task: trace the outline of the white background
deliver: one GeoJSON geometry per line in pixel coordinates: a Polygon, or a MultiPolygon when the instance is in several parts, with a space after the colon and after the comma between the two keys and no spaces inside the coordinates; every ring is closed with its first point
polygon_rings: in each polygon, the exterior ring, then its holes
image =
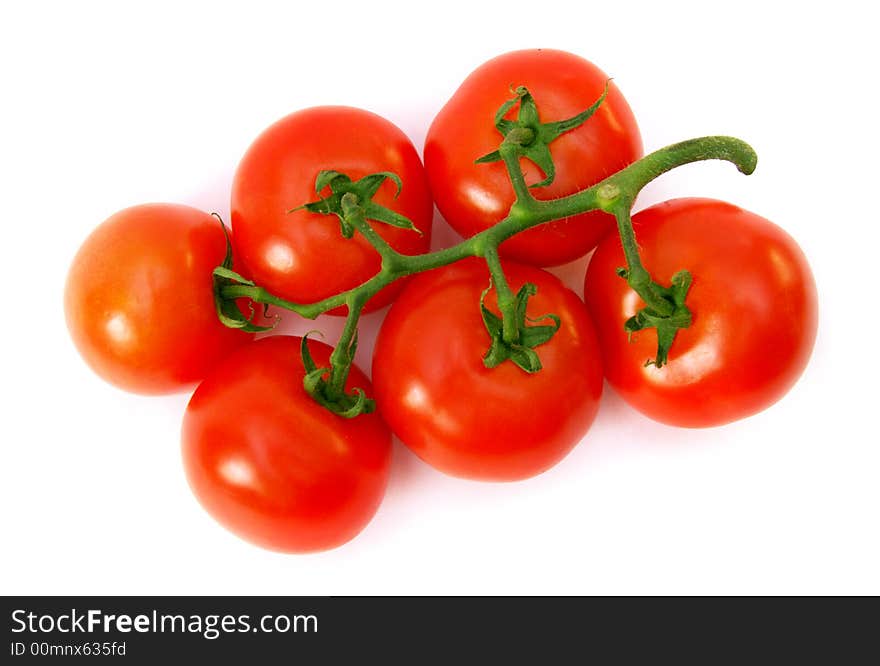
{"type": "MultiPolygon", "coordinates": [[[[219,3],[3,3],[0,13],[0,174],[5,312],[2,330],[2,460],[0,464],[0,592],[116,594],[701,593],[880,593],[878,405],[878,259],[876,37],[863,3],[714,3],[536,2],[533,7],[509,0],[495,3],[334,3],[241,3],[234,9],[219,3]],[[557,468],[524,483],[491,485],[443,477],[397,444],[390,488],[376,518],[356,540],[335,551],[302,557],[260,551],[219,528],[193,499],[182,472],[178,428],[187,397],[145,398],[121,393],[97,379],[80,360],[67,336],[60,300],[69,260],[90,230],[117,209],[147,201],[177,201],[228,215],[228,193],[234,166],[252,139],[275,119],[305,106],[338,103],[370,108],[401,126],[420,150],[431,118],[472,68],[498,53],[534,45],[567,49],[592,60],[614,78],[637,113],[647,151],[693,136],[720,133],[744,137],[759,151],[759,168],[748,179],[721,162],[688,166],[651,184],[638,206],[686,194],[727,199],[774,220],[797,238],[812,263],[820,294],[820,330],[814,357],[800,382],[782,402],[756,417],[722,428],[692,431],[664,427],[639,416],[607,390],[598,419],[586,439],[557,468]]],[[[359,361],[365,366],[380,315],[367,318],[359,361]]],[[[560,271],[573,287],[582,280],[582,262],[560,271]]],[[[439,241],[453,237],[438,227],[439,241]]]]}

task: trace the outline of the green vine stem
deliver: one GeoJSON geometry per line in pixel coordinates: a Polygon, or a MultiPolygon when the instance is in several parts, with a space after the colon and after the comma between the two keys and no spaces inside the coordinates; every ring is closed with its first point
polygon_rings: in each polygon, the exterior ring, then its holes
{"type": "Polygon", "coordinates": [[[496,247],[490,247],[485,251],[484,256],[493,283],[496,291],[498,307],[502,314],[502,337],[503,341],[510,344],[517,343],[519,338],[519,328],[513,318],[503,314],[511,312],[514,304],[515,298],[504,273],[496,247]]]}
{"type": "MultiPolygon", "coordinates": [[[[311,391],[318,401],[345,417],[373,409],[372,401],[365,400],[361,391],[357,396],[345,396],[344,387],[356,348],[358,320],[365,303],[381,289],[402,277],[441,267],[469,257],[484,258],[496,293],[502,323],[491,346],[508,345],[508,352],[487,355],[487,359],[509,358],[529,373],[541,369],[536,356],[519,344],[526,326],[523,316],[529,288],[514,296],[504,274],[498,254],[499,245],[512,236],[540,224],[598,209],[615,216],[627,264],[618,271],[647,305],[626,323],[627,333],[650,327],[658,328],[658,355],[652,362],[662,367],[677,331],[690,325],[691,315],[684,302],[692,278],[686,270],[675,275],[669,287],[654,282],[640,260],[630,216],[633,203],[644,186],[667,171],[686,164],[706,160],[727,160],[745,174],[752,174],[758,159],[752,147],[734,137],[712,136],[683,141],[655,151],[591,187],[574,194],[551,200],[534,199],[523,175],[520,159],[542,154],[534,142],[540,135],[552,141],[558,128],[568,131],[593,113],[589,109],[575,119],[524,128],[502,118],[504,138],[499,150],[478,161],[504,161],[516,198],[507,216],[494,226],[451,247],[416,256],[399,254],[372,227],[368,219],[414,229],[407,219],[370,201],[372,195],[386,177],[401,185],[394,173],[373,174],[354,183],[343,174],[331,171],[320,172],[316,182],[318,196],[329,185],[332,194],[304,207],[315,212],[338,215],[346,238],[358,231],[375,249],[381,258],[380,272],[357,287],[313,303],[303,304],[284,300],[234,273],[228,264],[215,270],[215,291],[219,304],[228,304],[243,297],[263,306],[277,306],[311,319],[336,307],[347,306],[348,316],[340,341],[331,357],[331,369],[316,368],[311,374],[311,391]]],[[[530,340],[546,341],[553,332],[524,335],[530,340]]],[[[527,91],[516,90],[521,102],[533,103],[527,91]]],[[[553,175],[545,169],[545,184],[553,175]]],[[[240,328],[249,324],[249,320],[239,320],[240,328]]]]}
{"type": "Polygon", "coordinates": [[[403,255],[390,248],[388,255],[382,257],[381,271],[361,285],[314,303],[301,304],[279,298],[258,285],[238,284],[223,286],[219,295],[226,300],[247,298],[258,304],[281,307],[309,319],[346,304],[348,300],[358,294],[373,295],[397,279],[450,264],[468,257],[484,257],[490,248],[496,250],[501,242],[520,232],[543,223],[598,209],[611,213],[625,206],[629,209],[642,188],[658,176],[679,166],[703,160],[725,160],[731,162],[744,174],[752,174],[758,158],[752,148],[742,140],[732,137],[713,136],[689,140],[668,146],[646,156],[597,184],[578,193],[554,200],[517,199],[507,217],[494,226],[451,247],[420,255],[403,255]]]}

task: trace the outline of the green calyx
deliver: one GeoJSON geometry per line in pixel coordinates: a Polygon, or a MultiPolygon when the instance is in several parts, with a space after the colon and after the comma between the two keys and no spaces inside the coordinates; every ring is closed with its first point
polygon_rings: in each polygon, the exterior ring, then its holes
{"type": "Polygon", "coordinates": [[[402,185],[401,179],[394,172],[380,172],[368,175],[354,182],[348,175],[332,170],[323,170],[318,173],[315,184],[315,191],[319,196],[328,186],[331,194],[293,209],[288,212],[305,209],[316,214],[335,215],[339,218],[343,238],[352,238],[357,227],[353,214],[361,215],[365,219],[372,220],[399,228],[408,229],[421,233],[408,218],[371,200],[386,179],[391,180],[396,186],[395,198],[399,195],[402,185]]]}
{"type": "Polygon", "coordinates": [[[345,418],[353,418],[361,414],[375,412],[375,401],[366,397],[363,389],[355,388],[351,394],[344,391],[344,383],[354,359],[357,346],[357,334],[356,331],[350,343],[344,347],[337,347],[335,354],[343,349],[345,373],[340,376],[336,365],[334,368],[318,367],[310,353],[308,346],[308,337],[311,332],[304,335],[301,342],[301,355],[305,370],[303,381],[304,389],[315,401],[336,414],[345,418]]]}
{"type": "Polygon", "coordinates": [[[503,318],[489,310],[485,304],[485,298],[493,286],[491,278],[490,285],[481,293],[480,304],[483,321],[491,339],[491,344],[483,359],[486,368],[494,368],[508,359],[527,373],[534,373],[541,370],[542,365],[535,348],[549,341],[558,330],[561,324],[559,317],[550,313],[534,319],[527,317],[526,313],[528,299],[537,293],[537,287],[531,283],[524,284],[515,297],[511,305],[515,331],[512,339],[506,339],[504,333],[503,318]],[[550,320],[553,324],[530,324],[526,322],[537,322],[545,319],[550,320]]]}
{"type": "MultiPolygon", "coordinates": [[[[265,326],[253,324],[256,314],[251,302],[250,312],[246,314],[241,310],[236,299],[225,298],[222,293],[224,288],[233,285],[241,285],[255,287],[254,282],[248,280],[233,270],[233,255],[231,242],[225,225],[219,215],[214,213],[223,231],[226,242],[226,253],[223,263],[214,269],[212,274],[214,302],[217,315],[219,319],[225,326],[247,332],[259,332],[271,330],[278,321],[277,317],[272,325],[265,326]]],[[[268,304],[264,304],[263,309],[264,316],[268,316],[268,304]]]]}
{"type": "Polygon", "coordinates": [[[489,163],[504,159],[503,151],[509,151],[515,157],[526,157],[542,170],[545,177],[542,181],[529,185],[530,189],[550,185],[555,180],[555,168],[549,147],[550,143],[563,134],[580,126],[596,112],[606,98],[608,91],[608,81],[605,88],[598,100],[584,111],[566,120],[545,123],[541,122],[535,100],[524,86],[517,87],[514,91],[515,97],[507,101],[498,109],[494,120],[496,128],[504,138],[501,148],[477,159],[475,163],[489,163]],[[516,120],[505,118],[511,109],[519,103],[519,109],[516,120]]]}
{"type": "Polygon", "coordinates": [[[686,270],[679,271],[671,278],[671,287],[664,287],[651,280],[649,285],[636,283],[625,268],[618,268],[617,273],[629,283],[646,302],[660,304],[653,306],[648,304],[625,322],[624,328],[631,341],[633,333],[649,328],[655,328],[657,333],[657,353],[655,359],[648,359],[644,365],[654,365],[659,368],[667,364],[669,351],[679,330],[690,326],[692,322],[692,315],[685,302],[692,280],[690,272],[686,270]]]}

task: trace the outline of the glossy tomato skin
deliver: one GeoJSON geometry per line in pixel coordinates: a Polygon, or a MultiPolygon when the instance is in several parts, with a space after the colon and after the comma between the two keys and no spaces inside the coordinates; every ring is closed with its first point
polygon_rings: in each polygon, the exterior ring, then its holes
{"type": "MultiPolygon", "coordinates": [[[[539,474],[557,463],[581,440],[595,418],[602,389],[602,372],[593,325],[582,301],[553,275],[536,268],[509,263],[504,266],[514,292],[527,280],[537,285],[539,293],[529,300],[528,314],[531,318],[552,312],[560,317],[563,325],[550,342],[535,348],[545,368],[531,376],[509,361],[488,370],[481,361],[491,341],[479,313],[479,294],[489,285],[485,262],[464,261],[416,277],[391,308],[381,328],[374,351],[373,375],[378,407],[397,436],[422,459],[447,474],[472,479],[506,481],[522,479],[539,474]]],[[[493,291],[486,301],[491,310],[497,311],[493,291]]]]}
{"type": "Polygon", "coordinates": [[[156,203],[127,208],[111,216],[88,237],[79,250],[68,273],[64,296],[67,325],[76,347],[91,368],[105,380],[125,390],[143,394],[162,394],[186,390],[202,379],[216,361],[253,337],[222,325],[217,317],[213,299],[212,270],[223,262],[226,252],[226,241],[218,219],[204,212],[184,205],[156,203]]]}
{"type": "Polygon", "coordinates": [[[811,354],[817,330],[817,292],[811,271],[803,252],[789,235],[766,219],[725,202],[708,199],[678,199],[659,204],[635,214],[633,224],[644,265],[659,283],[668,285],[674,272],[688,268],[694,277],[686,302],[694,316],[690,328],[680,330],[670,352],[668,365],[661,368],[644,364],[656,355],[656,332],[652,329],[635,333],[631,344],[623,330],[624,321],[644,304],[615,272],[616,267],[625,265],[622,249],[616,234],[609,235],[594,252],[585,279],[585,299],[597,324],[607,379],[626,401],[647,416],[667,424],[688,427],[717,426],[755,414],[779,400],[799,378],[811,354]]]}
{"type": "MultiPolygon", "coordinates": [[[[476,159],[497,149],[503,137],[494,126],[494,116],[500,106],[512,96],[511,87],[525,85],[534,96],[542,122],[563,120],[586,110],[599,98],[609,77],[592,63],[570,53],[545,48],[510,52],[486,62],[468,77],[434,119],[426,138],[424,157],[432,192],[442,216],[466,238],[504,219],[515,199],[503,162],[475,164],[476,159]]],[[[598,111],[586,123],[551,142],[550,148],[556,168],[556,179],[551,185],[531,190],[538,199],[551,199],[574,193],[599,181],[641,157],[644,152],[638,127],[628,104],[615,84],[610,84],[608,96],[598,111]]],[[[613,225],[612,219],[602,213],[593,212],[531,228],[500,245],[502,256],[537,266],[559,265],[585,255],[613,225]]],[[[529,160],[521,160],[527,184],[543,181],[543,174],[529,160]]]]}
{"type": "MultiPolygon", "coordinates": [[[[350,107],[327,106],[305,109],[286,116],[265,130],[250,146],[237,168],[232,185],[231,216],[235,237],[236,259],[241,259],[256,282],[280,297],[300,303],[314,302],[355,287],[380,270],[380,256],[358,232],[349,240],[341,236],[338,218],[300,210],[288,213],[291,209],[316,200],[315,179],[320,170],[337,170],[356,180],[373,172],[392,171],[404,181],[397,200],[395,183],[385,180],[373,200],[408,217],[423,234],[374,222],[373,227],[394,248],[404,254],[418,254],[429,250],[433,205],[424,170],[415,148],[399,128],[376,114],[350,107]]],[[[394,283],[368,302],[367,311],[385,306],[403,286],[394,283]]],[[[346,314],[342,308],[332,314],[346,314]]]]}
{"type": "MultiPolygon", "coordinates": [[[[391,433],[376,412],[345,420],[316,403],[302,388],[304,371],[300,355],[300,337],[272,336],[260,340],[226,360],[196,390],[185,412],[182,434],[182,452],[187,479],[198,500],[215,519],[238,536],[267,549],[285,552],[312,552],[336,547],[355,537],[373,517],[383,497],[390,469],[391,433]]],[[[328,366],[331,348],[318,341],[308,342],[317,365],[328,366]]],[[[359,387],[370,393],[369,381],[357,367],[352,368],[348,388],[359,387]]]]}

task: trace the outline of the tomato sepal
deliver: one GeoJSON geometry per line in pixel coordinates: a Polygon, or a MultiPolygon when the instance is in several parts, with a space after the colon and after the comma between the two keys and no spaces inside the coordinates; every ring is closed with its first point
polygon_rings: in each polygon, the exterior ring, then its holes
{"type": "MultiPolygon", "coordinates": [[[[669,314],[664,314],[649,306],[644,307],[625,321],[624,328],[630,342],[634,333],[649,328],[655,328],[657,332],[657,353],[655,358],[646,360],[645,366],[654,365],[659,368],[667,364],[669,352],[679,329],[688,328],[692,322],[692,314],[685,303],[688,291],[692,283],[692,277],[689,271],[683,270],[674,274],[671,279],[671,286],[667,288],[652,282],[655,290],[673,307],[669,314]]],[[[625,268],[617,268],[617,275],[628,280],[629,274],[625,268]]]]}
{"type": "MultiPolygon", "coordinates": [[[[306,392],[318,403],[343,418],[353,418],[363,414],[368,414],[375,411],[375,401],[366,397],[364,390],[355,387],[351,393],[334,389],[328,379],[333,369],[326,367],[320,367],[315,363],[308,346],[308,336],[318,331],[310,331],[303,335],[300,345],[301,355],[305,372],[303,379],[303,386],[306,392]]],[[[345,362],[348,367],[352,364],[357,347],[357,335],[356,333],[347,349],[345,362]]]]}
{"type": "Polygon", "coordinates": [[[484,365],[490,369],[496,367],[508,359],[530,375],[543,369],[540,358],[534,348],[548,342],[558,330],[561,324],[560,318],[554,314],[547,314],[537,318],[526,317],[527,300],[538,292],[534,283],[525,283],[518,292],[513,303],[517,334],[516,341],[505,341],[503,331],[503,318],[494,313],[485,306],[485,299],[493,285],[490,278],[490,285],[481,293],[480,302],[482,320],[491,339],[491,344],[483,358],[484,365]],[[553,323],[549,325],[530,325],[526,322],[537,322],[549,318],[553,323]]]}
{"type": "MultiPolygon", "coordinates": [[[[555,180],[555,167],[549,147],[549,144],[563,134],[580,126],[596,112],[604,101],[608,93],[609,79],[606,83],[602,94],[593,104],[582,112],[565,120],[541,123],[536,103],[532,95],[525,86],[519,86],[512,91],[516,97],[504,102],[496,113],[494,121],[496,128],[504,138],[502,144],[515,155],[516,159],[523,157],[533,162],[544,174],[545,178],[539,182],[529,185],[529,188],[537,188],[549,185],[555,180]],[[511,110],[516,104],[520,104],[516,120],[505,118],[511,110]]],[[[475,159],[476,164],[489,163],[504,160],[501,148],[475,159]]]]}
{"type": "Polygon", "coordinates": [[[396,186],[395,199],[399,196],[403,183],[398,175],[389,171],[373,173],[353,182],[346,174],[333,170],[323,170],[318,173],[315,183],[315,192],[320,198],[316,201],[309,202],[288,211],[290,213],[304,209],[316,214],[334,215],[339,219],[342,236],[347,239],[352,238],[357,228],[352,218],[355,209],[365,218],[395,227],[414,231],[419,234],[423,234],[409,218],[372,200],[379,188],[385,180],[391,180],[396,186]],[[321,193],[329,186],[330,194],[321,198],[321,193]]]}
{"type": "MultiPolygon", "coordinates": [[[[253,333],[273,330],[279,319],[277,316],[272,324],[266,326],[255,324],[256,310],[253,305],[253,301],[249,302],[249,315],[243,312],[236,299],[226,299],[222,293],[223,288],[232,285],[256,286],[254,282],[247,279],[233,270],[233,254],[231,240],[225,224],[218,214],[214,213],[223,231],[226,243],[226,251],[223,263],[212,271],[213,292],[216,314],[221,323],[227,327],[253,333]]],[[[268,318],[268,304],[263,304],[263,316],[268,318]]]]}

